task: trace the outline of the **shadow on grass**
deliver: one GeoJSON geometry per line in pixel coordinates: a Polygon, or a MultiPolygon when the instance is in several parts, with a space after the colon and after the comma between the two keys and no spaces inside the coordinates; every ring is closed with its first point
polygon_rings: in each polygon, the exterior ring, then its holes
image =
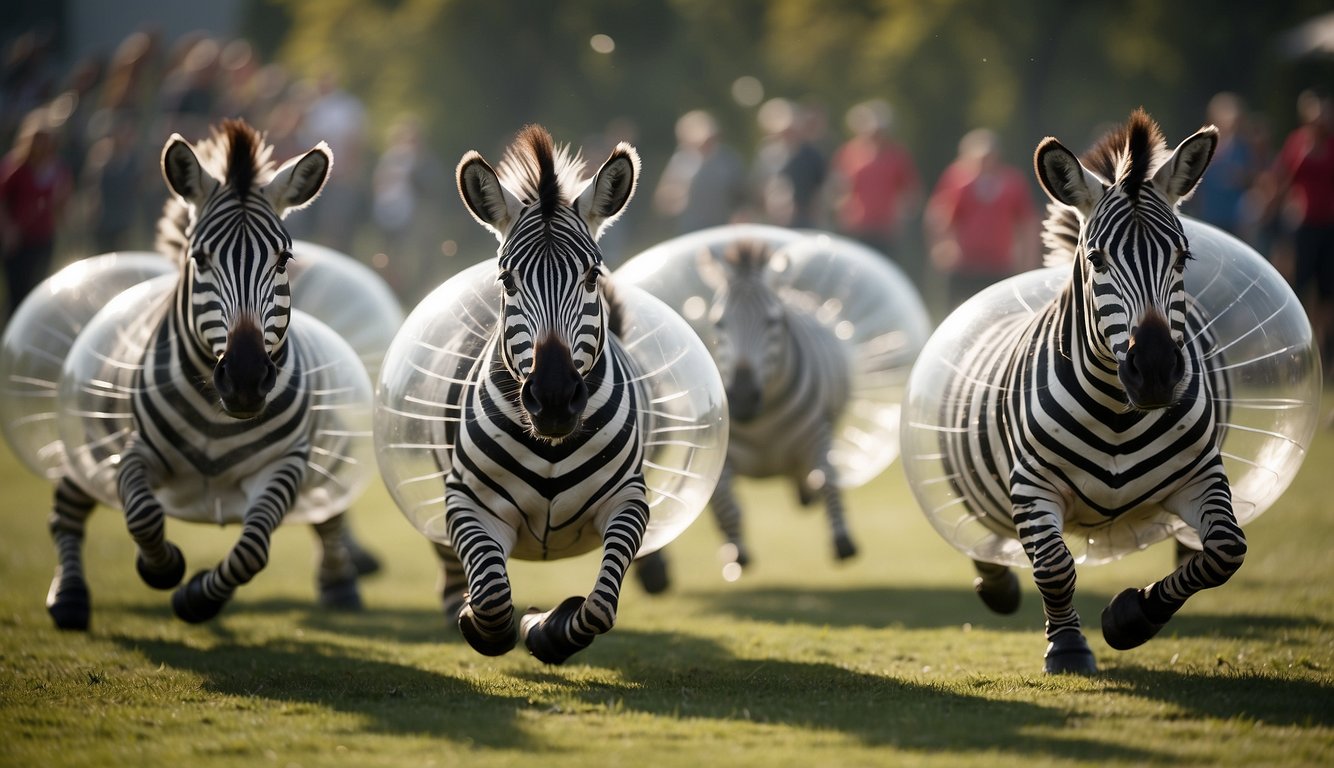
{"type": "Polygon", "coordinates": [[[1334,700],[1334,686],[1315,681],[1246,672],[1230,673],[1192,673],[1187,671],[1122,668],[1103,672],[1103,677],[1125,685],[1129,694],[1161,701],[1202,716],[1221,719],[1246,718],[1270,725],[1307,727],[1334,725],[1334,709],[1329,706],[1334,700]]]}
{"type": "MultiPolygon", "coordinates": [[[[302,628],[389,642],[412,643],[461,642],[457,627],[448,623],[441,611],[427,609],[370,607],[360,611],[334,611],[321,608],[314,601],[295,598],[268,598],[251,601],[242,599],[224,608],[223,615],[243,619],[248,616],[266,619],[287,617],[293,625],[302,628]]],[[[115,607],[118,611],[166,621],[177,621],[168,608],[142,604],[127,604],[115,607]]],[[[215,632],[224,632],[225,622],[211,622],[215,632]]]]}
{"type": "Polygon", "coordinates": [[[596,641],[597,663],[618,669],[626,682],[618,691],[572,689],[559,671],[545,667],[515,674],[538,685],[562,686],[568,695],[584,703],[664,717],[782,725],[810,730],[842,733],[867,746],[892,746],[906,750],[993,753],[999,751],[1027,761],[1086,759],[1140,763],[1162,761],[1168,756],[1128,743],[1081,738],[1073,725],[1079,716],[1063,707],[1001,700],[981,682],[976,695],[927,684],[846,669],[835,664],[735,658],[714,642],[672,634],[617,630],[596,641]]]}
{"type": "MultiPolygon", "coordinates": [[[[744,589],[694,597],[714,612],[759,622],[808,624],[813,626],[924,629],[956,627],[968,621],[976,628],[998,631],[1042,632],[1043,623],[1040,600],[1035,591],[1026,588],[1019,612],[1005,617],[988,611],[971,588],[922,587],[918,588],[873,587],[863,588],[777,588],[744,589]]],[[[1309,628],[1328,629],[1327,621],[1313,616],[1249,613],[1233,614],[1194,613],[1189,603],[1167,626],[1163,633],[1185,637],[1230,636],[1266,639],[1292,629],[1309,628]]],[[[1086,631],[1096,632],[1101,611],[1114,595],[1093,590],[1079,590],[1076,605],[1084,619],[1086,631]]]]}
{"type": "Polygon", "coordinates": [[[518,712],[531,704],[522,694],[505,695],[483,690],[478,682],[411,666],[380,660],[334,644],[314,641],[282,641],[259,645],[237,644],[228,632],[215,632],[218,643],[206,649],[164,640],[121,637],[114,640],[127,650],[140,653],[153,662],[200,676],[203,689],[212,694],[261,698],[277,702],[314,704],[364,718],[360,728],[373,732],[397,734],[429,734],[483,747],[525,749],[537,747],[516,722],[518,712]]]}

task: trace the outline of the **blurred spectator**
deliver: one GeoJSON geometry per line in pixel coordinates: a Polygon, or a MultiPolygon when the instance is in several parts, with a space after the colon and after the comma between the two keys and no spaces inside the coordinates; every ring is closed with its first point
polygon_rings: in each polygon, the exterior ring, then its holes
{"type": "Polygon", "coordinates": [[[188,49],[177,68],[169,72],[163,85],[162,106],[165,128],[163,139],[172,132],[179,133],[190,141],[196,141],[207,136],[216,114],[219,98],[219,59],[221,47],[216,39],[200,36],[188,49]]]}
{"type": "Polygon", "coordinates": [[[335,71],[327,68],[317,78],[312,99],[303,113],[297,135],[301,147],[298,152],[306,151],[324,140],[334,153],[334,164],[328,181],[321,194],[319,204],[289,221],[289,228],[295,228],[294,234],[345,252],[353,252],[353,238],[366,219],[366,168],[367,119],[365,107],[357,97],[343,88],[335,71]]]}
{"type": "Polygon", "coordinates": [[[988,129],[975,129],[961,139],[956,160],[947,167],[938,181],[927,203],[924,219],[932,265],[946,276],[949,305],[956,306],[983,288],[1003,278],[1037,266],[1039,254],[1039,223],[1024,174],[1001,161],[997,136],[988,129]]]}
{"type": "MultiPolygon", "coordinates": [[[[150,239],[140,225],[145,218],[140,208],[141,191],[149,187],[144,180],[145,159],[139,144],[138,129],[131,116],[104,114],[112,124],[98,133],[104,133],[91,147],[80,178],[81,193],[92,240],[91,253],[99,253],[146,248],[150,239]]],[[[152,206],[154,214],[161,209],[157,206],[152,206]]]]}
{"type": "Polygon", "coordinates": [[[403,295],[413,293],[426,281],[439,282],[438,266],[443,235],[439,224],[444,203],[442,186],[449,177],[438,158],[422,144],[420,125],[414,116],[399,117],[390,129],[389,144],[376,163],[372,178],[372,218],[383,239],[385,276],[392,286],[403,295]]]}
{"type": "MultiPolygon", "coordinates": [[[[597,172],[619,143],[624,142],[634,146],[639,145],[638,125],[628,117],[613,117],[601,132],[585,138],[581,145],[582,155],[586,162],[585,173],[589,176],[597,172]]],[[[598,243],[608,269],[613,269],[630,256],[631,237],[648,206],[630,205],[623,209],[614,226],[604,229],[598,243]]]]}
{"type": "Polygon", "coordinates": [[[703,110],[695,110],[680,116],[675,127],[677,146],[666,165],[654,194],[653,207],[658,214],[674,222],[679,233],[730,223],[743,208],[746,201],[746,181],[744,164],[736,151],[722,141],[717,123],[711,114],[703,110]]]}
{"type": "Polygon", "coordinates": [[[46,108],[32,111],[22,122],[13,147],[0,162],[0,259],[4,263],[10,318],[24,297],[51,271],[58,219],[71,191],[72,180],[69,171],[59,158],[56,128],[46,108]]]}
{"type": "Polygon", "coordinates": [[[892,138],[892,109],[888,103],[877,99],[856,104],[846,114],[846,125],[853,136],[836,151],[832,165],[835,211],[840,231],[859,240],[896,261],[915,281],[920,283],[922,262],[919,255],[907,253],[903,243],[909,219],[917,214],[922,195],[920,178],[912,156],[892,138]]]}
{"type": "Polygon", "coordinates": [[[1295,259],[1293,278],[1294,289],[1306,304],[1311,315],[1322,355],[1326,360],[1334,359],[1334,249],[1334,113],[1329,96],[1308,89],[1299,95],[1297,106],[1300,124],[1285,140],[1274,166],[1275,193],[1273,209],[1291,232],[1295,259]]]}
{"type": "Polygon", "coordinates": [[[16,133],[25,117],[54,95],[56,80],[49,64],[51,42],[51,36],[43,31],[31,30],[14,39],[5,52],[3,71],[0,75],[0,142],[8,145],[15,139],[16,133]]]}
{"type": "Polygon", "coordinates": [[[1215,95],[1207,106],[1206,119],[1219,129],[1219,141],[1207,171],[1185,207],[1187,212],[1235,235],[1243,236],[1252,217],[1247,211],[1248,194],[1262,165],[1247,135],[1245,102],[1232,92],[1222,92],[1215,95]]]}
{"type": "Polygon", "coordinates": [[[765,136],[757,154],[755,173],[757,187],[765,220],[776,225],[797,228],[811,228],[819,225],[818,210],[821,194],[828,170],[826,160],[816,143],[819,120],[818,114],[778,97],[762,104],[757,117],[765,136]]]}

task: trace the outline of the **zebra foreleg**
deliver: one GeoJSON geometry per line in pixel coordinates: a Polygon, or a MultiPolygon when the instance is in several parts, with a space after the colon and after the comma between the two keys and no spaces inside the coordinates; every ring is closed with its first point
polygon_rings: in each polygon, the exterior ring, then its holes
{"type": "Polygon", "coordinates": [[[823,498],[833,543],[835,556],[839,560],[849,559],[857,555],[857,548],[848,530],[842,496],[838,484],[837,473],[829,458],[831,446],[830,429],[830,422],[826,421],[822,424],[814,442],[815,458],[815,470],[809,473],[803,481],[811,490],[820,494],[823,498]]]}
{"type": "Polygon", "coordinates": [[[359,571],[347,546],[346,521],[345,513],[341,513],[313,526],[320,549],[317,583],[320,605],[331,609],[355,611],[364,608],[358,588],[359,571]]]}
{"type": "Polygon", "coordinates": [[[730,570],[729,565],[734,564],[742,569],[750,563],[749,554],[742,537],[742,512],[734,497],[732,484],[734,475],[729,462],[725,462],[709,503],[717,525],[727,541],[722,551],[725,573],[730,570]]]}
{"type": "Polygon", "coordinates": [[[451,547],[438,543],[433,543],[440,565],[440,576],[439,587],[443,612],[446,618],[452,625],[456,625],[467,595],[467,580],[462,562],[451,547]]]}
{"type": "Polygon", "coordinates": [[[508,553],[513,544],[513,536],[502,545],[482,523],[477,515],[453,494],[446,499],[448,536],[466,575],[468,591],[463,597],[457,620],[461,634],[476,651],[486,656],[500,656],[512,650],[517,641],[512,592],[506,566],[508,553]]]}
{"type": "Polygon", "coordinates": [[[84,574],[82,552],[86,521],[95,507],[95,500],[67,478],[61,478],[55,489],[52,512],[48,521],[48,527],[57,551],[58,563],[46,601],[47,610],[58,628],[66,630],[86,630],[89,624],[91,609],[91,599],[84,574]]]}
{"type": "Polygon", "coordinates": [[[124,511],[128,530],[137,545],[136,570],[144,582],[155,589],[166,590],[176,587],[184,576],[186,564],[180,549],[165,539],[165,513],[151,490],[149,479],[150,473],[148,461],[137,447],[137,435],[132,435],[122,455],[117,477],[118,494],[124,511]]]}
{"type": "Polygon", "coordinates": [[[608,632],[615,624],[621,588],[627,571],[642,542],[648,519],[648,504],[641,496],[611,518],[603,534],[604,544],[603,558],[594,589],[587,598],[578,596],[567,598],[555,609],[543,613],[531,612],[523,617],[520,624],[520,633],[529,652],[546,664],[561,664],[573,654],[588,647],[598,635],[608,632]]]}
{"type": "Polygon", "coordinates": [[[212,569],[196,573],[189,581],[173,593],[172,608],[177,617],[189,623],[201,623],[215,617],[232,597],[238,587],[247,583],[267,566],[272,534],[294,502],[304,476],[306,458],[304,448],[289,454],[269,472],[267,482],[262,484],[263,491],[246,512],[240,536],[226,557],[212,569]]]}
{"type": "Polygon", "coordinates": [[[1032,563],[1034,580],[1043,600],[1048,646],[1044,659],[1044,671],[1053,674],[1067,673],[1090,674],[1097,672],[1095,659],[1082,633],[1080,619],[1073,603],[1076,581],[1075,561],[1062,536],[1063,514],[1060,506],[1052,498],[1044,498],[1049,491],[1012,483],[1013,518],[1019,539],[1032,563]]]}
{"type": "Polygon", "coordinates": [[[1242,566],[1247,550],[1246,538],[1232,511],[1230,488],[1220,466],[1202,483],[1197,483],[1180,492],[1165,505],[1198,531],[1203,549],[1194,553],[1165,578],[1142,589],[1128,588],[1117,595],[1102,612],[1102,627],[1105,641],[1116,650],[1127,650],[1138,646],[1155,636],[1190,597],[1201,590],[1222,585],[1242,566]]]}

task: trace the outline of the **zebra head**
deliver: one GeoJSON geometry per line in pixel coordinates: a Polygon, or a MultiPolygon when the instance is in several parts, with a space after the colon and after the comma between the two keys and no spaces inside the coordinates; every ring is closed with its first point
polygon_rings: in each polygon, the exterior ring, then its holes
{"type": "Polygon", "coordinates": [[[706,249],[698,255],[698,271],[704,282],[715,291],[708,314],[716,342],[713,353],[723,379],[729,405],[729,417],[743,423],[753,420],[762,410],[764,385],[777,371],[788,333],[784,303],[770,284],[774,272],[769,269],[773,252],[762,243],[743,241],[735,244],[718,257],[706,249]]]}
{"type": "Polygon", "coordinates": [[[1182,349],[1185,343],[1186,296],[1183,277],[1191,253],[1175,206],[1194,189],[1210,160],[1217,143],[1217,130],[1212,125],[1201,129],[1169,153],[1159,127],[1146,113],[1137,109],[1126,125],[1108,134],[1081,161],[1054,138],[1046,138],[1035,151],[1035,169],[1040,184],[1054,203],[1071,208],[1079,218],[1079,234],[1074,256],[1074,285],[1083,314],[1084,344],[1100,359],[1113,366],[1130,406],[1141,410],[1174,405],[1186,385],[1187,361],[1182,349]]]}
{"type": "Polygon", "coordinates": [[[592,180],[581,181],[584,166],[581,156],[554,146],[550,134],[538,125],[523,129],[501,162],[499,175],[475,150],[464,155],[456,171],[461,198],[474,218],[499,238],[498,280],[503,288],[500,311],[499,351],[504,364],[519,386],[519,402],[534,436],[554,442],[571,435],[580,425],[589,394],[585,380],[602,355],[608,328],[608,307],[600,283],[603,258],[596,241],[623,210],[633,194],[639,170],[639,158],[631,145],[620,143],[592,180]]]}
{"type": "Polygon", "coordinates": [[[177,305],[201,365],[213,366],[212,384],[226,413],[237,418],[250,418],[260,413],[275,385],[290,318],[291,300],[286,269],[292,242],[281,220],[287,212],[305,207],[316,197],[328,177],[333,156],[323,142],[299,158],[292,159],[275,171],[269,160],[271,149],[245,122],[228,120],[196,149],[177,134],[166,142],[160,163],[166,184],[189,212],[183,232],[182,286],[177,305]]]}

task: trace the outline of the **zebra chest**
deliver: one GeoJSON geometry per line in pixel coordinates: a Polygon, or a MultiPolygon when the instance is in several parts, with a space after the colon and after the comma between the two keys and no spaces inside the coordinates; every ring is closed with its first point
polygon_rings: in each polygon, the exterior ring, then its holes
{"type": "Polygon", "coordinates": [[[597,396],[589,402],[594,414],[577,436],[553,445],[529,436],[521,422],[494,411],[472,411],[460,435],[453,455],[451,481],[464,487],[471,503],[503,523],[516,534],[511,556],[521,559],[552,559],[582,554],[601,545],[603,524],[629,493],[642,493],[642,443],[638,421],[630,416],[629,401],[606,404],[597,396]]]}

